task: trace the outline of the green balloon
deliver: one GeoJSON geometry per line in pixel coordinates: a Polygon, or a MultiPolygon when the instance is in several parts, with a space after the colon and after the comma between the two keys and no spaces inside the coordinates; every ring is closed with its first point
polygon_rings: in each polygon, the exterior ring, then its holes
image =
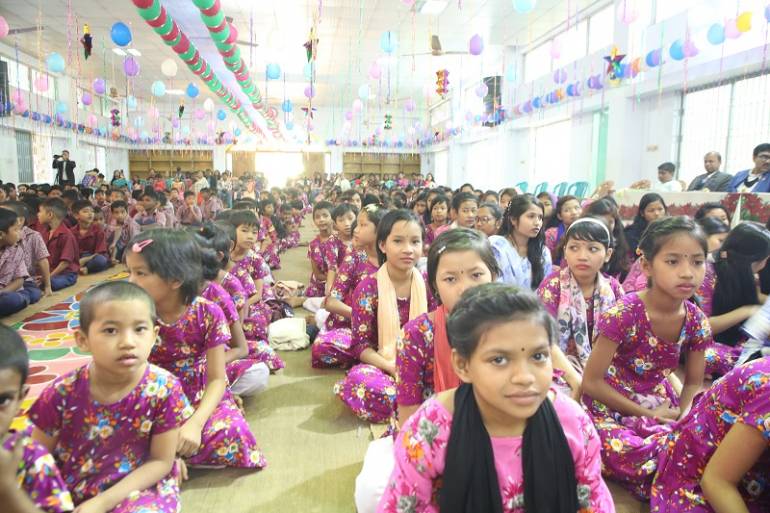
{"type": "Polygon", "coordinates": [[[240,62],[240,56],[232,55],[234,56],[227,57],[223,57],[224,62],[228,65],[228,67],[231,71],[235,71],[237,69],[238,65],[240,62]]]}
{"type": "Polygon", "coordinates": [[[243,92],[248,96],[252,96],[255,85],[252,83],[247,84],[242,87],[243,92]]]}
{"type": "Polygon", "coordinates": [[[151,6],[145,9],[139,9],[139,13],[141,17],[145,20],[149,21],[157,19],[159,17],[161,10],[161,6],[160,2],[156,0],[151,6]]]}
{"type": "Polygon", "coordinates": [[[200,59],[199,60],[188,67],[194,72],[200,71],[203,65],[203,61],[204,60],[200,59]]]}
{"type": "Polygon", "coordinates": [[[193,58],[195,54],[196,49],[194,45],[191,43],[187,51],[183,52],[184,53],[179,54],[179,56],[183,61],[187,61],[193,58]]]}
{"type": "Polygon", "coordinates": [[[166,39],[163,40],[166,45],[170,46],[174,46],[178,44],[181,40],[182,35],[181,34],[181,30],[177,35],[177,37],[170,41],[164,40],[166,39]]]}
{"type": "Polygon", "coordinates": [[[217,42],[225,42],[230,34],[230,30],[228,25],[222,31],[218,32],[210,32],[211,39],[217,42]]]}
{"type": "Polygon", "coordinates": [[[193,2],[199,9],[204,10],[211,8],[214,4],[216,0],[193,0],[193,2]]]}
{"type": "Polygon", "coordinates": [[[162,26],[153,28],[155,32],[162,36],[170,33],[173,27],[173,21],[171,17],[167,15],[165,23],[162,26]]]}
{"type": "Polygon", "coordinates": [[[216,41],[215,39],[215,45],[220,52],[225,52],[229,51],[232,47],[232,45],[231,44],[226,42],[227,41],[216,41]]]}
{"type": "Polygon", "coordinates": [[[237,58],[238,61],[240,61],[242,55],[239,47],[236,47],[234,53],[233,52],[233,57],[237,58]]]}
{"type": "Polygon", "coordinates": [[[217,27],[221,24],[224,19],[224,15],[221,10],[215,14],[211,16],[206,15],[201,13],[201,18],[203,22],[208,28],[217,27]]]}

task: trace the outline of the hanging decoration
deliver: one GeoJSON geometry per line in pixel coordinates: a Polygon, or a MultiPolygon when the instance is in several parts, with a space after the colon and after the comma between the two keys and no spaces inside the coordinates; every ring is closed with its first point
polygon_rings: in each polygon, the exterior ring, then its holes
{"type": "Polygon", "coordinates": [[[275,63],[268,63],[266,69],[266,76],[268,80],[276,80],[280,79],[281,75],[281,69],[279,64],[275,63]]]}
{"type": "Polygon", "coordinates": [[[185,111],[185,109],[184,100],[180,100],[180,103],[178,109],[178,118],[180,119],[182,118],[185,111]]]}
{"type": "Polygon", "coordinates": [[[92,86],[94,93],[101,95],[103,95],[106,91],[106,83],[104,79],[100,78],[97,78],[93,80],[92,86]]]}
{"type": "Polygon", "coordinates": [[[90,57],[92,53],[93,43],[89,25],[84,23],[83,30],[83,35],[80,40],[80,42],[83,48],[85,61],[90,57]]]}
{"type": "Polygon", "coordinates": [[[120,113],[119,109],[115,108],[110,111],[111,115],[111,126],[116,128],[121,126],[121,122],[120,113]]]}
{"type": "Polygon", "coordinates": [[[525,14],[530,12],[535,9],[536,4],[536,0],[512,0],[513,7],[515,11],[521,14],[525,14]]]}
{"type": "Polygon", "coordinates": [[[117,22],[112,25],[110,35],[112,40],[117,46],[124,47],[130,44],[132,40],[132,36],[131,32],[129,28],[125,23],[121,22],[117,22]]]}
{"type": "Polygon", "coordinates": [[[139,75],[140,71],[140,66],[138,61],[132,56],[128,56],[124,58],[123,64],[123,68],[124,72],[127,77],[135,77],[139,75]]]}
{"type": "Polygon", "coordinates": [[[165,59],[161,65],[161,72],[167,77],[171,78],[176,76],[178,71],[178,67],[176,62],[172,59],[165,59]]]}
{"type": "Polygon", "coordinates": [[[386,113],[384,117],[384,129],[387,130],[391,130],[392,128],[392,116],[390,113],[386,113]]]}
{"type": "Polygon", "coordinates": [[[448,77],[449,73],[448,69],[443,69],[436,72],[437,78],[436,86],[437,84],[436,92],[442,99],[445,98],[448,93],[449,81],[448,77]]]}
{"type": "Polygon", "coordinates": [[[189,98],[193,99],[197,97],[199,94],[199,90],[193,83],[189,83],[186,89],[186,94],[189,98]]]}
{"type": "Polygon", "coordinates": [[[611,83],[615,86],[623,77],[623,72],[621,64],[626,55],[624,54],[619,54],[617,46],[613,46],[610,55],[604,57],[604,59],[608,64],[606,71],[606,74],[611,83]]]}
{"type": "Polygon", "coordinates": [[[474,34],[471,38],[469,42],[469,53],[472,55],[477,56],[482,54],[484,49],[484,42],[482,37],[478,34],[474,34]]]}
{"type": "Polygon", "coordinates": [[[306,56],[308,63],[315,59],[317,54],[317,47],[319,40],[315,35],[315,27],[311,27],[309,37],[307,41],[303,45],[306,51],[306,56]]]}
{"type": "Polygon", "coordinates": [[[85,91],[84,90],[81,96],[81,103],[84,105],[88,106],[92,104],[92,96],[89,92],[85,91]]]}
{"type": "Polygon", "coordinates": [[[46,60],[46,66],[48,71],[52,73],[60,73],[64,71],[65,67],[65,62],[63,58],[60,54],[56,52],[51,52],[48,56],[46,60]]]}
{"type": "Polygon", "coordinates": [[[396,47],[396,39],[394,34],[390,31],[385,31],[381,36],[380,42],[380,46],[383,52],[389,55],[395,51],[396,47]]]}

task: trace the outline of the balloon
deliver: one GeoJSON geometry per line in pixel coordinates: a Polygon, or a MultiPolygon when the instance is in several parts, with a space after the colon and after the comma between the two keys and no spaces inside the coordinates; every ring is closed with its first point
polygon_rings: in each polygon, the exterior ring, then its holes
{"type": "Polygon", "coordinates": [[[390,31],[386,31],[381,35],[380,44],[381,49],[387,54],[391,54],[395,51],[396,47],[396,40],[395,35],[390,31]]]}
{"type": "Polygon", "coordinates": [[[512,0],[514,10],[517,12],[522,14],[531,12],[536,6],[536,0],[512,0]]]}
{"type": "Polygon", "coordinates": [[[361,100],[366,100],[369,98],[370,94],[370,89],[368,85],[369,84],[363,84],[359,87],[358,91],[358,95],[361,100]]]}
{"type": "Polygon", "coordinates": [[[171,120],[171,124],[173,128],[179,128],[180,124],[180,122],[178,118],[172,118],[171,120]]]}
{"type": "Polygon", "coordinates": [[[203,109],[199,108],[197,108],[196,110],[195,108],[194,115],[195,119],[200,120],[204,119],[205,115],[205,111],[203,109]]]}
{"type": "Polygon", "coordinates": [[[62,101],[57,101],[55,105],[55,109],[57,113],[62,114],[64,114],[68,109],[66,102],[62,101]]]}
{"type": "Polygon", "coordinates": [[[469,42],[469,53],[476,56],[480,55],[484,49],[484,42],[482,37],[478,34],[474,34],[471,38],[469,42]]]}
{"type": "Polygon", "coordinates": [[[631,5],[630,5],[625,1],[620,5],[618,6],[617,13],[617,20],[621,23],[625,25],[629,25],[633,23],[638,17],[638,11],[631,5]]]}
{"type": "Polygon", "coordinates": [[[405,102],[404,106],[404,110],[409,113],[413,112],[416,108],[416,104],[414,100],[412,98],[408,98],[405,102]]]}
{"type": "Polygon", "coordinates": [[[344,116],[347,121],[351,121],[353,119],[354,115],[352,111],[351,110],[347,110],[346,112],[345,110],[344,116]]]}
{"type": "Polygon", "coordinates": [[[684,42],[684,53],[685,57],[690,58],[697,56],[699,52],[699,50],[695,44],[692,40],[689,39],[684,42]]]}
{"type": "Polygon", "coordinates": [[[727,38],[736,39],[740,37],[741,33],[737,26],[737,23],[735,19],[732,19],[727,21],[725,25],[725,34],[727,38]]]}
{"type": "Polygon", "coordinates": [[[161,71],[164,75],[168,77],[173,77],[177,75],[178,69],[177,63],[171,59],[167,59],[162,62],[161,67],[161,71]]]}
{"type": "Polygon", "coordinates": [[[193,99],[197,97],[199,94],[199,90],[193,83],[189,83],[186,89],[186,94],[189,98],[193,99]]]}
{"type": "Polygon", "coordinates": [[[769,5],[765,8],[764,13],[765,18],[769,24],[770,22],[770,4],[767,4],[769,5]]]}
{"type": "Polygon", "coordinates": [[[89,92],[85,91],[84,90],[81,96],[81,100],[82,104],[87,106],[92,104],[92,96],[89,92]]]}
{"type": "Polygon", "coordinates": [[[58,52],[53,52],[49,54],[46,60],[46,65],[49,72],[56,73],[60,73],[64,71],[65,67],[65,62],[63,58],[58,52]]]}
{"type": "Polygon", "coordinates": [[[294,126],[294,123],[291,121],[287,121],[285,125],[286,129],[290,131],[293,130],[294,126]]]}
{"type": "Polygon", "coordinates": [[[92,128],[97,127],[95,126],[98,124],[98,120],[95,114],[89,114],[87,118],[87,124],[92,128]]]}
{"type": "Polygon", "coordinates": [[[554,82],[558,84],[561,84],[567,81],[567,72],[563,69],[559,69],[554,72],[553,77],[554,82]]]}
{"type": "Polygon", "coordinates": [[[166,93],[166,87],[163,82],[158,80],[152,83],[151,90],[153,96],[160,97],[164,96],[166,93]]]}
{"type": "Polygon", "coordinates": [[[752,12],[747,11],[740,14],[736,20],[736,27],[742,34],[751,30],[752,12]]]}
{"type": "Polygon", "coordinates": [[[267,65],[266,72],[268,80],[276,80],[280,78],[281,74],[281,69],[279,65],[275,63],[271,63],[267,65]]]}
{"type": "Polygon", "coordinates": [[[226,118],[226,114],[224,110],[220,109],[217,113],[217,119],[221,120],[219,121],[224,121],[226,118]]]}
{"type": "Polygon", "coordinates": [[[352,104],[353,112],[357,113],[361,111],[363,107],[363,103],[362,103],[361,99],[355,99],[352,104]]]}
{"type": "Polygon", "coordinates": [[[681,39],[677,39],[670,45],[669,53],[672,58],[677,61],[683,60],[685,57],[684,52],[683,43],[681,39]]]}
{"type": "Polygon", "coordinates": [[[204,102],[203,104],[203,108],[207,111],[209,112],[213,111],[214,106],[214,102],[211,98],[207,98],[204,102]]]}
{"type": "Polygon", "coordinates": [[[532,101],[532,106],[535,108],[539,108],[543,107],[542,101],[540,97],[535,97],[532,101]]]}
{"type": "Polygon", "coordinates": [[[309,63],[306,63],[303,69],[303,71],[304,77],[308,80],[312,80],[313,68],[312,62],[307,62],[309,63]]]}
{"type": "Polygon", "coordinates": [[[645,60],[646,64],[650,67],[655,67],[661,64],[661,50],[657,49],[649,52],[646,56],[645,60]]]}
{"type": "Polygon", "coordinates": [[[553,39],[551,43],[550,50],[549,52],[552,59],[559,59],[561,54],[561,41],[557,39],[553,39]]]}
{"type": "Polygon", "coordinates": [[[46,92],[49,87],[48,80],[46,75],[40,75],[34,80],[35,89],[40,92],[46,92]]]}
{"type": "Polygon", "coordinates": [[[125,23],[121,22],[117,22],[112,25],[110,34],[112,41],[118,46],[122,47],[126,46],[131,42],[132,38],[131,32],[129,28],[125,23]]]}
{"type": "Polygon", "coordinates": [[[135,97],[133,96],[128,96],[126,101],[128,109],[135,109],[137,106],[137,101],[135,97]]]}
{"type": "Polygon", "coordinates": [[[127,77],[134,77],[140,74],[140,66],[137,60],[132,56],[127,56],[123,62],[123,68],[124,72],[127,77]]]}
{"type": "Polygon", "coordinates": [[[305,87],[304,92],[304,96],[309,99],[313,98],[315,95],[315,91],[312,85],[309,85],[305,87]]]}
{"type": "Polygon", "coordinates": [[[237,137],[241,135],[242,132],[240,128],[235,128],[233,131],[233,135],[237,137]]]}
{"type": "Polygon", "coordinates": [[[713,45],[718,45],[722,44],[725,40],[725,29],[720,23],[716,23],[711,25],[707,33],[707,40],[713,45]]]}
{"type": "Polygon", "coordinates": [[[378,80],[381,76],[382,75],[382,71],[377,61],[373,61],[369,68],[369,77],[375,80],[378,80]]]}
{"type": "Polygon", "coordinates": [[[141,116],[136,116],[138,117],[134,118],[133,123],[136,128],[141,128],[144,124],[144,118],[141,116]]]}
{"type": "Polygon", "coordinates": [[[98,94],[104,94],[106,90],[106,82],[101,78],[95,78],[92,84],[93,91],[98,94]]]}
{"type": "Polygon", "coordinates": [[[4,38],[5,37],[9,34],[10,28],[8,23],[6,19],[2,16],[0,16],[0,38],[4,38]]]}
{"type": "Polygon", "coordinates": [[[286,113],[288,113],[292,112],[293,108],[293,104],[292,104],[291,100],[287,99],[283,101],[282,106],[282,111],[286,113]]]}
{"type": "Polygon", "coordinates": [[[481,98],[485,97],[488,93],[488,86],[484,83],[482,82],[476,87],[475,92],[476,95],[481,98]]]}

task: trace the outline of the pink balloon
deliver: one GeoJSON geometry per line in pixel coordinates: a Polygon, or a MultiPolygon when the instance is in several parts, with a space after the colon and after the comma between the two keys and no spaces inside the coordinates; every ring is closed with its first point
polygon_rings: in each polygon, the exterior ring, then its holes
{"type": "Polygon", "coordinates": [[[684,54],[687,58],[691,58],[697,56],[699,52],[699,50],[695,44],[692,40],[689,39],[684,42],[683,48],[684,54]]]}
{"type": "Polygon", "coordinates": [[[361,111],[363,107],[363,104],[361,100],[357,98],[357,99],[354,100],[352,105],[353,111],[357,113],[361,111]]]}
{"type": "Polygon", "coordinates": [[[736,39],[741,36],[741,32],[738,30],[736,21],[735,19],[731,19],[726,22],[725,27],[725,37],[732,39],[736,39]]]}
{"type": "Polygon", "coordinates": [[[194,115],[195,119],[200,120],[204,119],[205,115],[205,110],[201,108],[197,108],[194,112],[194,115]]]}
{"type": "Polygon", "coordinates": [[[314,97],[315,96],[315,92],[313,87],[309,85],[305,87],[304,92],[305,97],[309,99],[314,97]]]}
{"type": "Polygon", "coordinates": [[[230,28],[229,38],[228,36],[227,42],[231,44],[235,44],[237,42],[238,36],[238,31],[236,27],[236,26],[231,23],[230,23],[229,29],[230,28]]]}
{"type": "Polygon", "coordinates": [[[20,114],[27,110],[27,106],[23,98],[21,98],[20,101],[15,101],[14,104],[14,109],[16,113],[20,114]]]}
{"type": "Polygon", "coordinates": [[[92,96],[89,92],[85,91],[82,94],[81,98],[81,102],[85,105],[87,106],[92,104],[92,96]]]}
{"type": "Polygon", "coordinates": [[[178,118],[172,118],[171,123],[173,128],[179,128],[180,124],[180,122],[178,118]]]}
{"type": "Polygon", "coordinates": [[[344,115],[346,120],[350,122],[353,118],[353,112],[349,110],[347,110],[344,115]]]}
{"type": "Polygon", "coordinates": [[[553,39],[551,43],[550,50],[550,54],[551,58],[555,59],[559,59],[561,55],[561,44],[560,40],[556,39],[553,39]]]}
{"type": "Polygon", "coordinates": [[[6,19],[2,16],[0,16],[0,38],[4,38],[5,37],[9,34],[10,28],[8,23],[6,19]]]}
{"type": "Polygon", "coordinates": [[[40,92],[46,92],[49,87],[48,79],[46,75],[40,75],[34,80],[35,89],[40,92]]]}
{"type": "Polygon", "coordinates": [[[97,116],[94,114],[89,114],[87,120],[88,125],[92,128],[96,128],[98,121],[97,116]]]}
{"type": "Polygon", "coordinates": [[[95,93],[100,94],[104,94],[106,90],[106,84],[103,78],[95,78],[92,85],[95,93]]]}
{"type": "Polygon", "coordinates": [[[369,69],[369,75],[372,79],[377,80],[381,77],[382,73],[382,71],[379,65],[375,60],[370,66],[369,69]]]}
{"type": "Polygon", "coordinates": [[[12,93],[11,98],[12,102],[15,104],[24,103],[24,96],[21,90],[17,90],[12,93]]]}

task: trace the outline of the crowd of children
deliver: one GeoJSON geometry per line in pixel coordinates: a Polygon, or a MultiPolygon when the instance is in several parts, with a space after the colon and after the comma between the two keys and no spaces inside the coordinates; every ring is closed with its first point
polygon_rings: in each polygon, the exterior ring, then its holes
{"type": "MultiPolygon", "coordinates": [[[[239,397],[259,393],[284,363],[268,343],[269,324],[289,313],[270,270],[280,268],[280,253],[299,244],[299,226],[308,212],[318,233],[308,244],[309,277],[292,297],[316,314],[308,365],[345,371],[332,391],[358,419],[388,425],[385,437],[370,444],[353,494],[358,512],[614,512],[613,500],[603,479],[619,483],[656,512],[769,512],[770,358],[751,350],[741,326],[765,301],[770,230],[750,221],[731,228],[726,207],[705,203],[693,218],[670,216],[663,196],[646,193],[632,222],[625,228],[611,194],[587,201],[573,196],[530,195],[511,189],[484,192],[467,183],[457,190],[434,185],[431,177],[382,181],[359,178],[347,189],[323,180],[265,192],[250,182],[227,208],[210,186],[157,192],[154,187],[84,190],[20,187],[0,208],[0,313],[6,315],[76,282],[79,273],[96,273],[121,262],[128,268],[128,282],[108,282],[89,291],[81,302],[77,346],[93,356],[92,363],[54,381],[28,411],[35,430],[5,437],[0,461],[36,461],[36,471],[19,474],[17,483],[0,475],[0,496],[47,511],[141,511],[150,503],[158,511],[176,511],[187,466],[264,468],[267,462],[239,405],[239,397]]],[[[0,392],[8,397],[0,418],[2,434],[18,408],[27,369],[26,353],[15,332],[0,331],[0,392]]]]}

